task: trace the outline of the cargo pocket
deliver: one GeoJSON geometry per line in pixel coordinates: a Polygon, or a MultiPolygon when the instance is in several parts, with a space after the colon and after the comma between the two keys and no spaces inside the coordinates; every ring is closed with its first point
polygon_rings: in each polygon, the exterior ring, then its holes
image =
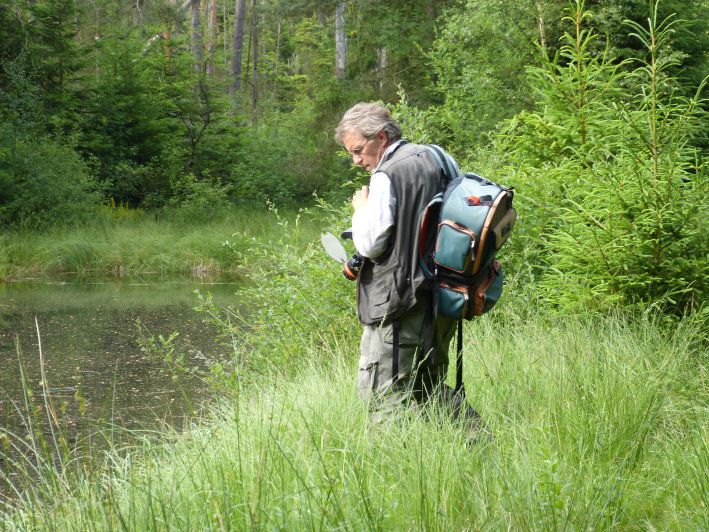
{"type": "Polygon", "coordinates": [[[359,394],[362,399],[367,400],[371,399],[373,393],[377,385],[377,372],[379,364],[379,352],[377,344],[377,332],[371,327],[365,327],[361,340],[360,353],[361,353],[358,366],[357,389],[359,394]]]}
{"type": "MultiPolygon", "coordinates": [[[[421,355],[419,351],[423,340],[423,323],[425,310],[420,304],[400,317],[399,330],[398,355],[396,380],[405,381],[411,374],[421,355]]],[[[377,330],[384,352],[380,366],[381,379],[390,385],[394,379],[392,361],[394,348],[393,327],[389,322],[386,326],[380,327],[377,330]]]]}
{"type": "Polygon", "coordinates": [[[360,358],[357,385],[358,392],[361,398],[365,400],[370,400],[377,384],[377,376],[378,360],[368,357],[363,356],[360,358]]]}

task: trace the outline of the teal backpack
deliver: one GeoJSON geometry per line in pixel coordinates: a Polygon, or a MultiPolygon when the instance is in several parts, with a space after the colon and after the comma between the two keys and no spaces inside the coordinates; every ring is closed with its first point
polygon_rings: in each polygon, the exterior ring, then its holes
{"type": "Polygon", "coordinates": [[[444,316],[458,321],[457,338],[456,383],[454,392],[465,398],[463,379],[463,339],[462,320],[482,315],[491,309],[501,296],[505,272],[496,257],[497,252],[508,239],[516,219],[516,211],[512,206],[513,190],[471,173],[462,174],[453,160],[437,145],[426,145],[434,154],[443,174],[444,190],[436,195],[421,213],[416,245],[418,263],[425,276],[433,286],[433,316],[444,316]]]}
{"type": "Polygon", "coordinates": [[[445,189],[434,197],[424,210],[419,221],[418,248],[418,262],[425,275],[434,285],[435,312],[439,315],[458,320],[469,319],[483,314],[492,308],[501,296],[504,277],[504,271],[496,258],[497,252],[508,239],[516,219],[516,211],[512,206],[513,190],[495,183],[472,173],[461,174],[454,162],[436,145],[426,145],[434,153],[447,182],[445,189]]]}

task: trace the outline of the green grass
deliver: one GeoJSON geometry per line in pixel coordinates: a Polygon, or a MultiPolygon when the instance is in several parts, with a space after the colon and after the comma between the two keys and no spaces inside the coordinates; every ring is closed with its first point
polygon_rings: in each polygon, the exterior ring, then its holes
{"type": "MultiPolygon", "coordinates": [[[[272,215],[266,208],[234,207],[233,211],[216,215],[212,221],[201,221],[156,219],[151,215],[117,209],[112,215],[109,208],[96,219],[95,223],[75,228],[57,229],[42,233],[33,231],[8,232],[0,235],[0,280],[6,280],[67,274],[96,278],[156,275],[186,275],[198,278],[212,277],[222,274],[240,274],[246,260],[241,252],[247,252],[254,239],[269,240],[277,236],[278,230],[272,215]]],[[[293,214],[287,214],[284,218],[294,218],[293,214]]]]}
{"type": "Polygon", "coordinates": [[[709,526],[707,502],[707,426],[706,353],[698,339],[701,332],[689,319],[664,335],[652,320],[618,318],[549,320],[542,317],[504,326],[493,315],[469,324],[466,345],[466,379],[472,403],[481,411],[494,437],[467,445],[465,432],[438,414],[425,419],[408,412],[398,422],[373,426],[353,390],[357,348],[353,328],[352,342],[326,340],[294,377],[273,376],[257,386],[246,386],[230,400],[215,406],[210,416],[183,433],[144,440],[139,448],[109,452],[104,468],[88,468],[64,483],[45,470],[33,490],[0,517],[6,529],[69,530],[272,530],[343,529],[347,530],[580,529],[705,529],[709,526]]]}

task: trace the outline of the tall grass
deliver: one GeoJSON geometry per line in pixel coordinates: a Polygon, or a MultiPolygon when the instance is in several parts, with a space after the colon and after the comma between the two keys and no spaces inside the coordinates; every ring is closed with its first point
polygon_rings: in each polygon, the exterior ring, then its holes
{"type": "Polygon", "coordinates": [[[551,529],[627,528],[658,529],[703,529],[707,527],[707,428],[706,357],[696,325],[686,319],[672,333],[662,333],[651,318],[634,322],[620,317],[568,319],[556,324],[540,317],[518,324],[515,330],[503,329],[491,318],[470,324],[467,339],[466,379],[472,403],[481,411],[494,437],[470,442],[465,431],[434,411],[428,418],[404,411],[399,422],[373,426],[353,390],[356,346],[325,341],[293,377],[273,376],[267,386],[240,388],[232,399],[215,407],[210,417],[179,436],[173,434],[156,443],[147,439],[139,449],[114,450],[107,455],[107,468],[70,483],[52,482],[29,494],[13,508],[5,507],[0,522],[6,529],[76,530],[319,529],[372,530],[551,529]]]}
{"type": "Polygon", "coordinates": [[[274,238],[277,230],[266,207],[235,207],[231,213],[216,212],[211,221],[197,221],[173,219],[156,219],[153,215],[137,213],[127,216],[105,213],[90,224],[72,228],[58,228],[46,233],[24,230],[0,234],[0,278],[10,279],[70,273],[86,277],[112,277],[181,274],[199,278],[225,274],[239,274],[242,267],[240,257],[234,250],[246,251],[256,238],[266,240],[274,238]]]}

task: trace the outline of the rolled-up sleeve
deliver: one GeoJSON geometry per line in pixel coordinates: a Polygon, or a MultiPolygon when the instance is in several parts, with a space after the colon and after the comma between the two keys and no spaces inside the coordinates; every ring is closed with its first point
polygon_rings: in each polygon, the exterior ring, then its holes
{"type": "Polygon", "coordinates": [[[353,240],[356,249],[363,256],[374,259],[381,255],[386,250],[389,238],[395,224],[396,199],[393,193],[390,180],[387,175],[381,172],[377,172],[372,175],[369,187],[369,194],[366,203],[353,214],[352,222],[353,240]]]}

